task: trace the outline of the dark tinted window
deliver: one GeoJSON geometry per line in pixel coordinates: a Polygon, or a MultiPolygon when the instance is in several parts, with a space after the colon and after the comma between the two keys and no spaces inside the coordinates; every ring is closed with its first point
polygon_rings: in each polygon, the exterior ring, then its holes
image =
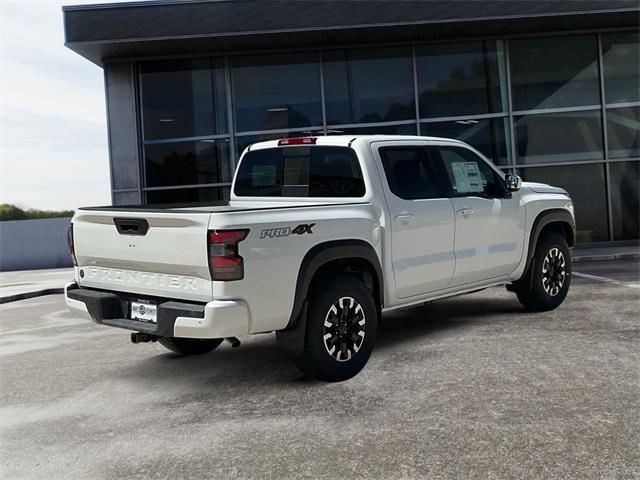
{"type": "Polygon", "coordinates": [[[235,194],[239,196],[336,197],[360,197],[364,195],[365,189],[358,160],[353,150],[345,147],[297,146],[250,151],[243,158],[240,164],[235,183],[235,194]]]}
{"type": "Polygon", "coordinates": [[[635,161],[633,162],[616,162],[610,164],[610,186],[612,209],[612,220],[614,240],[630,240],[639,238],[640,234],[640,162],[635,161]]]}
{"type": "Polygon", "coordinates": [[[482,159],[473,152],[463,147],[447,146],[440,146],[436,147],[429,147],[429,151],[432,158],[438,158],[442,161],[450,183],[452,196],[458,197],[463,196],[499,197],[504,194],[503,182],[499,175],[482,159]]]}
{"type": "Polygon", "coordinates": [[[524,110],[592,105],[600,103],[597,57],[597,35],[584,35],[582,36],[572,36],[524,39],[514,39],[509,42],[513,105],[514,110],[524,110]]]}
{"type": "Polygon", "coordinates": [[[604,165],[572,165],[570,166],[534,167],[521,169],[522,177],[527,181],[544,183],[563,188],[569,192],[575,208],[577,235],[577,241],[581,243],[609,240],[607,221],[607,208],[604,169],[604,165]]]}
{"type": "Polygon", "coordinates": [[[442,196],[439,190],[435,174],[424,147],[416,146],[402,146],[397,147],[382,147],[379,151],[390,190],[397,196],[406,200],[437,198],[442,196]]]}
{"type": "Polygon", "coordinates": [[[498,165],[507,165],[509,156],[509,140],[508,121],[503,118],[494,118],[490,119],[475,119],[439,122],[422,122],[421,129],[422,135],[458,139],[474,147],[498,165]]]}
{"type": "Polygon", "coordinates": [[[213,205],[226,203],[229,197],[229,187],[209,187],[207,188],[194,188],[174,189],[146,191],[146,203],[149,204],[169,206],[173,205],[183,207],[189,204],[198,205],[213,205]]]}
{"type": "Polygon", "coordinates": [[[326,51],[323,56],[324,80],[327,124],[370,123],[387,121],[415,119],[415,103],[411,51],[411,47],[387,47],[385,48],[364,48],[326,51]]]}
{"type": "Polygon", "coordinates": [[[318,54],[315,52],[303,53],[232,57],[233,89],[237,132],[297,128],[322,124],[322,116],[318,54]]]}
{"type": "Polygon", "coordinates": [[[408,124],[371,126],[367,126],[346,128],[329,128],[327,133],[330,135],[343,135],[341,134],[365,135],[417,135],[417,130],[415,122],[408,124]]]}
{"type": "Polygon", "coordinates": [[[461,43],[425,45],[416,47],[416,60],[421,118],[457,116],[506,111],[506,88],[501,88],[501,84],[506,85],[506,71],[504,67],[504,55],[501,42],[491,41],[478,41],[461,43]]]}
{"type": "Polygon", "coordinates": [[[229,156],[229,139],[219,139],[217,140],[208,140],[150,144],[144,145],[146,174],[146,187],[153,187],[179,185],[190,185],[212,183],[225,183],[231,181],[233,170],[229,156]]]}
{"type": "Polygon", "coordinates": [[[227,133],[228,122],[227,118],[224,73],[217,59],[196,59],[192,60],[178,60],[140,63],[140,78],[144,135],[146,141],[152,140],[185,137],[218,135],[227,133]]]}
{"type": "Polygon", "coordinates": [[[640,101],[640,34],[637,32],[602,34],[603,65],[604,69],[605,99],[607,104],[640,101]]]}
{"type": "Polygon", "coordinates": [[[636,106],[634,107],[610,108],[606,110],[608,140],[609,158],[615,158],[636,157],[640,156],[640,107],[636,106]]]}
{"type": "Polygon", "coordinates": [[[573,112],[534,114],[514,118],[515,126],[517,162],[525,164],[603,159],[601,111],[580,111],[573,112]]]}

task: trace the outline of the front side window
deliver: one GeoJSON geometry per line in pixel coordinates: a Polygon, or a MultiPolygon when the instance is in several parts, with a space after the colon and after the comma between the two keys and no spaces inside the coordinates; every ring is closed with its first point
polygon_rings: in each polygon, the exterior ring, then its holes
{"type": "Polygon", "coordinates": [[[430,155],[434,158],[439,158],[444,166],[451,188],[452,197],[475,196],[493,198],[504,196],[504,188],[500,176],[482,159],[472,151],[462,147],[448,146],[429,147],[430,155]]]}
{"type": "Polygon", "coordinates": [[[406,200],[426,199],[442,197],[436,178],[436,174],[429,160],[426,149],[420,146],[394,146],[390,147],[382,147],[379,151],[385,173],[390,190],[397,196],[406,200]]]}
{"type": "Polygon", "coordinates": [[[362,197],[366,191],[358,159],[354,151],[347,147],[314,146],[298,146],[257,150],[248,152],[241,161],[236,178],[234,193],[238,196],[316,197],[362,197]]]}

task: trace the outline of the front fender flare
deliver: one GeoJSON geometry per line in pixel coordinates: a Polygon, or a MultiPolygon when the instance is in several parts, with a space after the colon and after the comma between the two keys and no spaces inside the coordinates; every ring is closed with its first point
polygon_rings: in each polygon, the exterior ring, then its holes
{"type": "Polygon", "coordinates": [[[570,230],[570,238],[567,238],[568,243],[572,248],[575,244],[576,234],[576,227],[574,218],[567,210],[558,208],[543,211],[537,216],[532,225],[528,248],[526,263],[522,275],[526,275],[533,260],[537,243],[542,230],[548,225],[552,223],[559,223],[566,224],[570,230]]]}

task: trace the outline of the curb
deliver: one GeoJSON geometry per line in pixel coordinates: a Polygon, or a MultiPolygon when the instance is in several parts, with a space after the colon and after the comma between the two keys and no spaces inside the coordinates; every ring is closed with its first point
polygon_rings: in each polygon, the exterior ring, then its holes
{"type": "Polygon", "coordinates": [[[45,289],[5,296],[0,298],[0,304],[33,298],[42,296],[47,295],[56,294],[60,294],[64,293],[64,288],[49,288],[45,289]]]}
{"type": "Polygon", "coordinates": [[[618,254],[613,254],[591,255],[577,255],[572,258],[573,263],[584,263],[589,262],[625,260],[640,260],[640,253],[620,253],[618,254]]]}

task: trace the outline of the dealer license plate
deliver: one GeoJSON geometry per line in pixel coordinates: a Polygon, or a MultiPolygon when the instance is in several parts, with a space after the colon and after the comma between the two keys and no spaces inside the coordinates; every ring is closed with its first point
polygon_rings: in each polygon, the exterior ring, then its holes
{"type": "Polygon", "coordinates": [[[157,323],[157,305],[149,302],[141,301],[131,301],[131,319],[151,323],[157,323]]]}

